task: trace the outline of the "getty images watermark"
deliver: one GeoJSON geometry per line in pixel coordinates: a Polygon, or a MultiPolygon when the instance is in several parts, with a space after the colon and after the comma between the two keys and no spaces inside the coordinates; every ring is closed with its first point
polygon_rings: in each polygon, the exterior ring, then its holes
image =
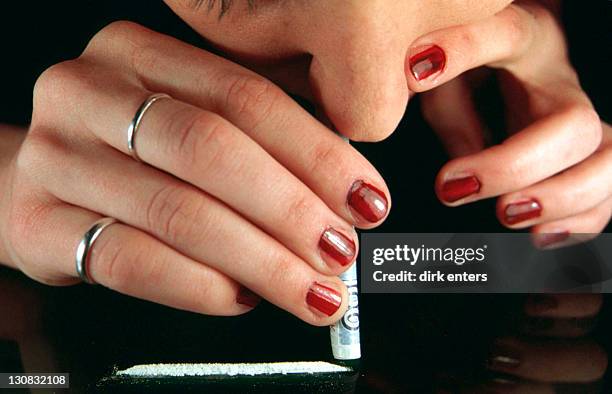
{"type": "Polygon", "coordinates": [[[576,242],[573,246],[552,250],[541,250],[535,247],[531,235],[526,233],[472,234],[379,234],[362,234],[361,245],[361,291],[367,293],[414,293],[418,292],[461,293],[487,292],[492,293],[557,292],[612,292],[612,234],[576,236],[576,240],[593,239],[587,242],[576,242]]]}

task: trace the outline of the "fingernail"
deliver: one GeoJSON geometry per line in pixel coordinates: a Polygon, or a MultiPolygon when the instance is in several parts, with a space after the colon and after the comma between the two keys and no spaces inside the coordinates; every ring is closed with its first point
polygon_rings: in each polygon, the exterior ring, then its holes
{"type": "Polygon", "coordinates": [[[409,60],[411,71],[416,80],[420,81],[429,77],[432,75],[442,71],[446,63],[446,57],[444,51],[438,46],[435,45],[417,54],[412,56],[409,60]]]}
{"type": "Polygon", "coordinates": [[[506,374],[503,375],[490,377],[485,383],[477,387],[476,392],[481,393],[494,394],[499,393],[503,393],[514,392],[516,387],[514,387],[518,384],[518,380],[506,374]]]}
{"type": "Polygon", "coordinates": [[[320,239],[319,244],[320,249],[328,256],[343,266],[350,264],[354,259],[356,252],[355,243],[350,239],[330,226],[328,229],[324,231],[320,239]]]}
{"type": "Polygon", "coordinates": [[[388,202],[384,193],[375,187],[360,180],[354,183],[349,191],[348,200],[348,205],[352,212],[357,214],[361,218],[370,223],[376,223],[385,217],[388,207],[388,202]]]}
{"type": "Polygon", "coordinates": [[[253,308],[258,305],[261,299],[258,295],[254,293],[249,289],[243,286],[241,286],[237,294],[236,301],[239,304],[245,305],[253,308]]]}
{"type": "Polygon", "coordinates": [[[497,376],[491,378],[490,383],[492,385],[495,387],[499,387],[500,386],[504,387],[516,385],[518,382],[517,380],[508,376],[497,376]]]}
{"type": "Polygon", "coordinates": [[[564,241],[568,239],[570,235],[569,231],[560,231],[562,232],[550,233],[545,233],[537,234],[535,238],[535,243],[537,247],[543,248],[551,246],[564,241]]]}
{"type": "Polygon", "coordinates": [[[535,294],[527,297],[525,304],[525,308],[530,312],[540,313],[544,312],[548,312],[557,308],[558,306],[558,300],[554,297],[549,295],[539,294],[535,294]]]}
{"type": "Polygon", "coordinates": [[[520,202],[507,205],[504,212],[505,218],[506,223],[511,224],[515,224],[541,216],[542,208],[539,202],[534,199],[529,200],[520,202]]]}
{"type": "Polygon", "coordinates": [[[500,371],[511,370],[516,368],[520,365],[521,361],[520,356],[516,350],[502,344],[496,344],[491,352],[490,356],[487,362],[487,368],[494,370],[502,370],[500,371]]]}
{"type": "Polygon", "coordinates": [[[442,199],[447,202],[454,202],[476,193],[479,191],[481,186],[479,180],[474,176],[470,176],[468,177],[447,181],[442,185],[441,194],[442,199]]]}
{"type": "Polygon", "coordinates": [[[309,305],[327,316],[332,316],[339,308],[342,302],[341,296],[339,292],[329,287],[323,285],[317,282],[315,282],[310,288],[307,295],[306,300],[309,305]]]}

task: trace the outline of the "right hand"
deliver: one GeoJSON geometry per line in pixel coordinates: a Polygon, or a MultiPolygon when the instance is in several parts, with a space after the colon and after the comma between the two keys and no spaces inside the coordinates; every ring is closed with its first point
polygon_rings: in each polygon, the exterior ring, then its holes
{"type": "Polygon", "coordinates": [[[118,21],[99,31],[79,58],[53,66],[41,75],[35,86],[33,118],[26,138],[6,172],[8,181],[0,206],[1,233],[13,265],[44,284],[65,285],[77,282],[74,261],[76,247],[89,226],[105,215],[120,220],[102,233],[90,256],[90,274],[95,282],[130,295],[182,309],[213,315],[235,315],[251,310],[258,300],[247,288],[312,325],[327,325],[339,319],[347,306],[347,291],[337,276],[354,261],[358,244],[353,226],[368,228],[378,225],[389,213],[389,192],[377,171],[355,150],[312,117],[273,84],[249,70],[207,52],[131,23],[118,21]],[[174,98],[157,101],[146,113],[135,138],[141,164],[128,156],[126,131],[140,104],[152,93],[167,93],[174,98]],[[345,250],[336,252],[321,238],[326,234],[345,243],[345,250]]]}

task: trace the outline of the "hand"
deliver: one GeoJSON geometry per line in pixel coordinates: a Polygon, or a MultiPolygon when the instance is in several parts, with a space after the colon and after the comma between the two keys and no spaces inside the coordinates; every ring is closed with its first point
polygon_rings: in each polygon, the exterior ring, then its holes
{"type": "Polygon", "coordinates": [[[601,309],[602,303],[602,294],[539,294],[529,296],[524,305],[524,321],[518,332],[512,335],[506,335],[495,340],[486,360],[487,371],[460,369],[461,373],[457,374],[444,371],[439,374],[437,394],[451,393],[482,394],[488,393],[513,394],[551,393],[561,392],[601,393],[600,381],[607,368],[608,357],[604,348],[592,338],[588,336],[601,309]]]}
{"type": "Polygon", "coordinates": [[[531,228],[536,244],[542,247],[565,244],[570,233],[598,233],[607,225],[612,213],[612,128],[600,121],[568,60],[563,34],[553,11],[534,1],[517,1],[492,17],[467,25],[438,30],[416,40],[411,51],[409,86],[412,91],[423,92],[422,103],[424,114],[454,159],[442,168],[436,180],[436,191],[442,203],[453,207],[487,198],[498,197],[497,216],[504,225],[513,229],[531,228]],[[486,147],[486,129],[472,99],[474,75],[459,74],[484,65],[496,70],[506,105],[509,138],[500,145],[486,147]]]}
{"type": "Polygon", "coordinates": [[[259,300],[252,291],[309,323],[324,326],[338,320],[347,305],[346,288],[336,276],[354,261],[358,245],[353,227],[370,228],[379,224],[389,212],[389,192],[379,174],[360,154],[310,116],[276,86],[248,70],[219,57],[131,23],[117,21],[96,34],[80,57],[49,68],[35,84],[33,120],[26,138],[6,173],[7,185],[0,208],[1,234],[13,264],[35,279],[48,284],[65,285],[77,282],[73,258],[79,241],[94,222],[105,215],[120,220],[103,232],[92,250],[89,271],[94,281],[123,293],[183,309],[214,315],[235,315],[251,310],[259,300]],[[128,157],[126,131],[140,104],[156,91],[169,94],[174,98],[157,101],[146,113],[136,136],[136,147],[143,164],[128,157]]]}
{"type": "Polygon", "coordinates": [[[560,294],[558,295],[535,295],[528,298],[525,307],[525,314],[533,320],[522,330],[525,335],[506,337],[497,340],[491,354],[488,364],[489,368],[493,371],[509,375],[515,379],[500,379],[480,387],[483,391],[475,390],[469,392],[487,392],[493,388],[500,393],[555,393],[555,384],[576,384],[576,389],[599,380],[606,372],[608,360],[606,351],[597,343],[586,336],[589,332],[588,322],[593,320],[600,311],[602,303],[602,294],[560,294]]]}

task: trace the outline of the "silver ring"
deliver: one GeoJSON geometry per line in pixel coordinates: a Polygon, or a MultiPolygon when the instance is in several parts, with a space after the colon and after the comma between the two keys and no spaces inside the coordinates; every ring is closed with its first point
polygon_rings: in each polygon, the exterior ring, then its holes
{"type": "Polygon", "coordinates": [[[164,99],[171,99],[171,96],[163,93],[156,93],[148,97],[141,105],[138,109],[129,126],[127,134],[128,146],[128,151],[133,158],[137,161],[141,161],[136,151],[135,144],[135,140],[138,129],[143,118],[146,112],[157,100],[164,99]]]}
{"type": "Polygon", "coordinates": [[[103,231],[105,229],[112,224],[116,223],[118,220],[108,217],[99,220],[93,224],[91,228],[85,233],[78,246],[76,254],[76,270],[78,275],[81,280],[89,284],[95,284],[88,271],[88,260],[89,254],[96,240],[103,231]]]}

